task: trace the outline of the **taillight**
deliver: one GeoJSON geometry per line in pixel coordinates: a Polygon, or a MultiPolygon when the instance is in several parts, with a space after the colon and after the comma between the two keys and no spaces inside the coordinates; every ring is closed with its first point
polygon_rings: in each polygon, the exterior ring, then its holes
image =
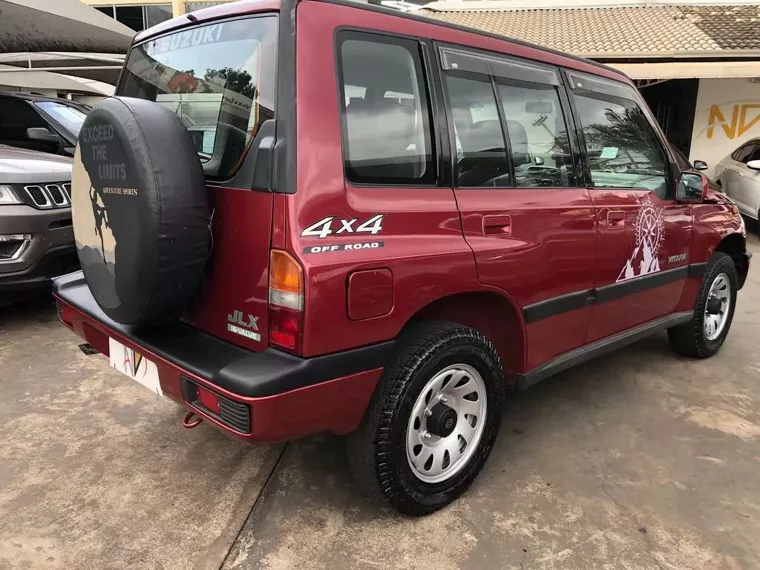
{"type": "Polygon", "coordinates": [[[303,270],[300,265],[289,253],[279,250],[272,250],[270,256],[269,291],[269,339],[271,344],[290,352],[298,353],[300,349],[303,318],[304,296],[303,270]]]}

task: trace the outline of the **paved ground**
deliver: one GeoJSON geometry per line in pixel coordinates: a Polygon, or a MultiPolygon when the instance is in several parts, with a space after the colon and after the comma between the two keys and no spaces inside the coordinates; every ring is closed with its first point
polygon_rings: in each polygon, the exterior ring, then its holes
{"type": "MultiPolygon", "coordinates": [[[[760,265],[756,262],[739,302],[731,334],[720,355],[708,361],[683,360],[671,354],[663,334],[563,374],[510,401],[504,413],[501,436],[483,473],[470,491],[454,505],[425,519],[402,518],[363,499],[350,481],[339,438],[314,438],[275,448],[247,448],[204,426],[188,432],[180,428],[181,411],[108,369],[103,358],[82,356],[71,333],[55,324],[52,311],[45,304],[0,313],[0,418],[0,568],[250,568],[439,568],[728,570],[760,568],[760,348],[760,265]]],[[[754,239],[750,248],[760,253],[760,244],[754,239]]]]}

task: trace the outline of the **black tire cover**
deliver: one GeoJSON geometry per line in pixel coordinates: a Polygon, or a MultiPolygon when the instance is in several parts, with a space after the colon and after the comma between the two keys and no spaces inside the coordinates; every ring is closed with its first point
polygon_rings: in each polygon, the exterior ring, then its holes
{"type": "Polygon", "coordinates": [[[110,97],[89,114],[82,127],[74,160],[72,180],[72,216],[78,256],[88,285],[96,301],[108,317],[122,324],[143,324],[176,314],[190,302],[200,282],[210,246],[209,209],[203,171],[191,137],[177,115],[159,104],[141,99],[110,97]]]}

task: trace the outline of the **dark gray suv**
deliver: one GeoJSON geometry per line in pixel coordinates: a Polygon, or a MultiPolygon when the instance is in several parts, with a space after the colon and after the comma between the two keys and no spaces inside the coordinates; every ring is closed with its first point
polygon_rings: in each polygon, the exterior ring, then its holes
{"type": "Polygon", "coordinates": [[[0,145],[0,306],[9,304],[20,297],[42,290],[50,285],[51,278],[78,269],[78,261],[74,244],[70,200],[71,158],[0,145]]]}

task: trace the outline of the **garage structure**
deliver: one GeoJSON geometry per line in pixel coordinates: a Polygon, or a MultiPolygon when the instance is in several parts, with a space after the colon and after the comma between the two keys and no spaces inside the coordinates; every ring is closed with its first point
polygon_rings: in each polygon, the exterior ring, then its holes
{"type": "Polygon", "coordinates": [[[565,0],[444,0],[425,5],[418,13],[448,22],[520,39],[608,64],[623,71],[635,80],[670,141],[692,160],[699,159],[708,162],[708,176],[720,160],[747,140],[760,136],[760,3],[735,1],[728,3],[692,1],[583,0],[569,7],[565,0]]]}

